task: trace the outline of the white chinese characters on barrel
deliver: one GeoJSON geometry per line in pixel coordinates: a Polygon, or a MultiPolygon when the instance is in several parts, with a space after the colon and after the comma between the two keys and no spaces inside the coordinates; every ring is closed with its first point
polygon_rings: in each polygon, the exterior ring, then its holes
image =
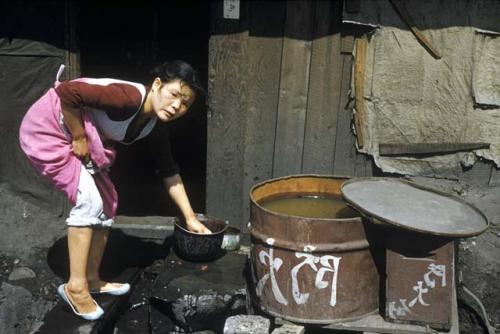
{"type": "MultiPolygon", "coordinates": [[[[299,281],[298,276],[300,270],[308,268],[316,272],[315,283],[315,287],[319,289],[324,289],[331,285],[330,306],[335,306],[337,301],[337,284],[338,270],[341,258],[329,255],[320,256],[316,256],[310,253],[316,248],[313,246],[306,246],[303,252],[296,252],[295,255],[298,259],[304,259],[292,268],[290,273],[292,281],[292,292],[293,298],[296,304],[305,304],[309,298],[310,292],[301,292],[299,288],[299,281]],[[332,273],[332,277],[331,281],[325,280],[325,274],[332,273]]],[[[280,268],[283,262],[281,258],[274,258],[273,253],[273,247],[269,247],[269,252],[262,250],[259,254],[259,261],[269,267],[269,272],[262,276],[257,285],[256,291],[257,296],[261,296],[265,284],[270,278],[272,291],[276,301],[284,305],[288,305],[288,301],[283,295],[278,285],[275,274],[280,268]]],[[[274,239],[270,238],[265,242],[271,246],[274,244],[274,239]]]]}
{"type": "Polygon", "coordinates": [[[417,284],[412,288],[416,295],[413,299],[408,302],[407,299],[399,299],[399,303],[394,301],[389,303],[388,307],[389,317],[394,318],[404,316],[409,313],[411,313],[411,310],[417,303],[424,306],[429,306],[430,304],[426,303],[423,296],[430,291],[429,290],[436,287],[436,282],[434,277],[440,278],[441,288],[446,286],[446,265],[437,265],[432,263],[427,267],[428,271],[423,276],[423,281],[417,281],[417,284]]]}
{"type": "MultiPolygon", "coordinates": [[[[259,254],[259,261],[265,265],[269,264],[269,273],[266,273],[259,281],[256,288],[256,292],[257,296],[261,296],[264,286],[266,282],[270,277],[271,280],[271,286],[275,299],[280,303],[284,305],[288,305],[288,302],[281,292],[276,279],[275,272],[279,270],[283,262],[281,258],[274,258],[273,253],[273,247],[269,247],[269,253],[262,251],[259,254]],[[266,258],[269,261],[266,264],[266,258]]],[[[268,238],[265,242],[271,246],[276,242],[273,238],[268,238]]]]}
{"type": "Polygon", "coordinates": [[[310,268],[317,272],[315,280],[315,287],[321,290],[329,286],[329,282],[324,280],[325,273],[329,272],[333,272],[331,285],[330,306],[336,306],[338,268],[341,258],[329,255],[325,255],[320,257],[305,253],[296,252],[295,254],[297,258],[306,258],[303,262],[293,267],[291,271],[292,279],[292,291],[294,299],[297,304],[304,304],[307,300],[309,296],[309,293],[302,293],[299,291],[297,275],[299,270],[306,264],[310,266],[310,268]],[[322,266],[318,269],[317,265],[318,263],[322,266]]]}

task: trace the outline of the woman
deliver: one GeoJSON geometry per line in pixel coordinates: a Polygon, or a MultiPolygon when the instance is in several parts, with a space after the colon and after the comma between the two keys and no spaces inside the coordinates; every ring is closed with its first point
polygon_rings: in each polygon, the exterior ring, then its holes
{"type": "MultiPolygon", "coordinates": [[[[148,135],[157,121],[168,122],[185,115],[201,88],[197,74],[188,64],[180,60],[163,63],[154,70],[154,79],[150,88],[138,83],[112,79],[96,79],[84,78],[58,83],[31,106],[23,120],[20,129],[20,141],[21,147],[36,170],[50,179],[57,188],[65,193],[73,205],[66,222],[68,226],[68,244],[70,264],[70,276],[68,282],[58,287],[58,292],[77,315],[89,320],[94,320],[103,316],[103,311],[89,293],[106,293],[121,296],[129,291],[130,285],[102,281],[99,275],[99,268],[111,225],[115,216],[117,204],[117,194],[107,172],[115,157],[115,152],[110,145],[113,141],[129,144],[148,135]]],[[[194,215],[179,173],[164,178],[164,183],[171,197],[182,212],[189,230],[199,233],[211,233],[194,215]]],[[[57,76],[61,74],[63,66],[57,76]]]]}

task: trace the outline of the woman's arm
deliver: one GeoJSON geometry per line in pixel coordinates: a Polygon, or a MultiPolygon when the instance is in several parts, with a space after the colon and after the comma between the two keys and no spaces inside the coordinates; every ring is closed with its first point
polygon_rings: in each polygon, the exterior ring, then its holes
{"type": "Polygon", "coordinates": [[[111,79],[87,79],[94,83],[75,81],[67,81],[63,82],[55,89],[62,102],[68,107],[77,108],[89,107],[99,109],[105,111],[109,118],[116,121],[121,121],[127,119],[136,113],[142,102],[142,96],[138,88],[131,84],[115,82],[111,79]]]}
{"type": "Polygon", "coordinates": [[[61,102],[61,108],[64,120],[65,125],[67,126],[72,137],[72,143],[73,153],[79,158],[86,162],[90,159],[87,141],[83,124],[81,116],[81,111],[77,108],[71,107],[61,102]]]}
{"type": "Polygon", "coordinates": [[[194,212],[191,206],[187,195],[181,178],[179,174],[174,175],[163,179],[164,184],[170,196],[179,208],[183,215],[186,222],[187,227],[190,231],[200,233],[206,234],[210,234],[212,232],[198,221],[194,212]]]}
{"type": "Polygon", "coordinates": [[[81,113],[82,108],[89,107],[100,109],[106,112],[111,119],[119,121],[127,119],[137,111],[142,102],[142,96],[138,88],[131,84],[120,82],[116,82],[111,79],[87,79],[92,81],[94,84],[78,81],[67,81],[63,82],[55,89],[61,101],[61,106],[64,122],[68,128],[72,136],[73,151],[76,156],[86,162],[90,159],[81,113]]]}

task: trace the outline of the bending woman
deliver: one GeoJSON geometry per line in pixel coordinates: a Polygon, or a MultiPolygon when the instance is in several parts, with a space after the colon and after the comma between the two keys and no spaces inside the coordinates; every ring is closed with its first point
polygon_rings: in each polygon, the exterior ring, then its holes
{"type": "MultiPolygon", "coordinates": [[[[112,146],[113,141],[129,144],[150,134],[157,121],[168,122],[180,117],[187,112],[201,88],[197,74],[188,64],[180,60],[163,63],[154,70],[154,79],[150,87],[137,83],[113,79],[101,79],[81,78],[56,84],[28,109],[20,128],[20,145],[31,163],[38,172],[50,179],[55,186],[66,194],[73,206],[66,221],[68,228],[68,243],[70,266],[69,281],[58,288],[58,292],[77,315],[89,320],[99,319],[104,312],[92,297],[90,293],[126,294],[131,287],[127,284],[104,282],[99,275],[99,268],[108,237],[109,229],[114,219],[117,206],[117,193],[107,174],[116,154],[112,146]]],[[[196,219],[180,177],[177,173],[164,179],[169,194],[181,211],[189,230],[200,233],[212,233],[196,219]]]]}

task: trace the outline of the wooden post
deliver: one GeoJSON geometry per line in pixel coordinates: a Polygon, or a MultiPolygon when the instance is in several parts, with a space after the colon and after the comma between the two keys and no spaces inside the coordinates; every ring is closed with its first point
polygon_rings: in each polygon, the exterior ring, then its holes
{"type": "Polygon", "coordinates": [[[67,68],[66,71],[66,79],[74,79],[81,76],[80,61],[79,39],[78,38],[79,22],[78,15],[79,11],[78,2],[74,0],[65,0],[65,29],[66,49],[65,60],[67,68]]]}
{"type": "Polygon", "coordinates": [[[367,45],[367,41],[366,34],[356,39],[356,47],[355,66],[354,73],[355,95],[355,124],[357,139],[357,143],[359,148],[363,148],[365,136],[364,131],[365,122],[364,99],[364,80],[365,68],[367,45]]]}

